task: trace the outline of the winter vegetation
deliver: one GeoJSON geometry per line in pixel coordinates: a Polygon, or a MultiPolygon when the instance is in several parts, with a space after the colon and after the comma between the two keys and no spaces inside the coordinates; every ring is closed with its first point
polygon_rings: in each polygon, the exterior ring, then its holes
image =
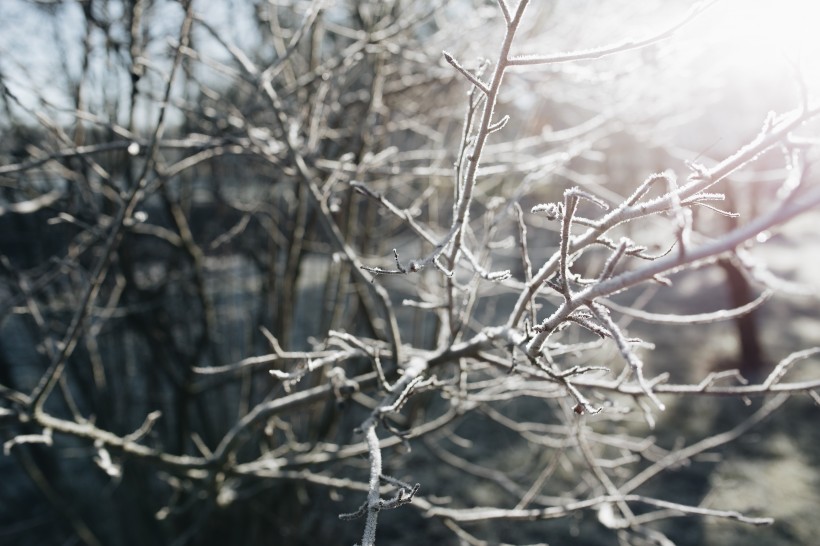
{"type": "Polygon", "coordinates": [[[705,2],[305,0],[15,0],[0,7],[0,469],[0,542],[7,544],[619,544],[624,545],[809,543],[819,530],[813,507],[820,502],[816,421],[820,396],[816,217],[820,199],[820,78],[808,57],[812,2],[750,2],[705,2]]]}

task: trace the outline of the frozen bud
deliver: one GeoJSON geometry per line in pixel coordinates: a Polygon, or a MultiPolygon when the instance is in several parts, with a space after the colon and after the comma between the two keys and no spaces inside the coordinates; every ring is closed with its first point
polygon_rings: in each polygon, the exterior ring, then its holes
{"type": "Polygon", "coordinates": [[[563,206],[561,203],[557,203],[553,202],[534,206],[531,210],[532,213],[538,213],[542,214],[549,220],[555,220],[561,218],[563,215],[563,206]]]}
{"type": "Polygon", "coordinates": [[[511,271],[509,270],[503,270],[499,271],[491,272],[487,274],[487,280],[494,281],[498,282],[506,280],[512,276],[511,271]]]}
{"type": "Polygon", "coordinates": [[[332,196],[328,201],[328,207],[330,212],[336,214],[341,210],[341,199],[337,196],[332,196]]]}
{"type": "Polygon", "coordinates": [[[123,219],[123,225],[127,227],[132,227],[137,224],[145,222],[147,219],[147,214],[143,211],[137,211],[130,217],[123,219]]]}
{"type": "Polygon", "coordinates": [[[140,152],[140,148],[141,150],[139,143],[135,142],[131,142],[128,146],[127,149],[127,153],[132,156],[137,156],[140,152]]]}

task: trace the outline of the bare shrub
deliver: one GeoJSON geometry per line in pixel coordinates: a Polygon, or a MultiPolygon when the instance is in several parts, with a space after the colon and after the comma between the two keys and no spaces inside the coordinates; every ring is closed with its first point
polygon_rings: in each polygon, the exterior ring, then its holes
{"type": "Polygon", "coordinates": [[[812,162],[818,143],[809,133],[820,110],[797,72],[796,101],[783,113],[760,117],[758,131],[716,158],[680,157],[680,146],[663,141],[663,121],[679,128],[692,117],[661,75],[639,83],[629,73],[661,71],[660,47],[711,13],[713,2],[702,3],[636,39],[578,46],[566,6],[499,2],[494,6],[412,2],[237,2],[234,11],[192,2],[33,3],[26,8],[54,25],[53,43],[70,42],[58,76],[64,92],[55,98],[20,66],[0,65],[4,107],[0,201],[1,245],[0,415],[4,437],[3,474],[27,473],[8,487],[9,497],[24,501],[2,531],[13,541],[106,543],[306,543],[338,541],[417,543],[583,540],[629,544],[671,544],[680,531],[666,521],[683,516],[720,518],[758,527],[772,523],[768,515],[700,501],[712,488],[680,494],[669,485],[676,474],[745,434],[799,393],[817,400],[818,377],[792,372],[820,348],[793,347],[768,371],[745,352],[738,370],[662,364],[695,352],[680,330],[749,316],[783,294],[817,295],[774,274],[753,247],[820,203],[812,162]],[[702,299],[720,266],[744,289],[729,309],[657,311],[658,292],[702,299]],[[724,207],[726,194],[763,162],[770,177],[758,190],[760,205],[740,217],[724,207]],[[742,401],[722,423],[696,413],[682,426],[665,415],[707,406],[714,397],[742,401]],[[60,18],[78,22],[81,40],[66,39],[60,18]],[[698,288],[692,297],[679,288],[691,280],[698,288]]]}

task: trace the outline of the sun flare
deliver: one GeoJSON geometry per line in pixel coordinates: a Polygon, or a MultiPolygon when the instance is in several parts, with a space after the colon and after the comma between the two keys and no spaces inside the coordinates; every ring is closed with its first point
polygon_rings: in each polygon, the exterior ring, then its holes
{"type": "Polygon", "coordinates": [[[714,13],[705,15],[706,20],[701,28],[707,34],[703,37],[708,45],[716,48],[716,53],[729,69],[764,75],[770,72],[774,65],[788,65],[795,75],[800,75],[809,86],[820,84],[820,63],[817,58],[820,53],[820,0],[723,0],[714,7],[714,13]]]}

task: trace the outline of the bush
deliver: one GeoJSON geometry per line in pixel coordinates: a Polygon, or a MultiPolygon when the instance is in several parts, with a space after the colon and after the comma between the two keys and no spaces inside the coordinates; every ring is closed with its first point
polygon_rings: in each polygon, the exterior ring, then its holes
{"type": "Polygon", "coordinates": [[[721,497],[716,452],[729,462],[736,454],[725,447],[774,414],[795,394],[816,395],[820,379],[794,370],[819,352],[784,324],[758,329],[782,311],[795,323],[802,308],[790,295],[817,296],[790,271],[768,267],[769,240],[800,244],[789,222],[820,204],[820,188],[811,182],[817,140],[806,136],[820,111],[798,71],[798,96],[784,114],[761,115],[755,135],[728,124],[719,159],[707,159],[716,144],[696,131],[700,111],[714,123],[730,110],[710,96],[685,95],[679,78],[704,82],[709,70],[666,74],[664,64],[675,55],[702,55],[682,33],[721,12],[708,2],[680,12],[644,37],[600,47],[601,39],[633,30],[610,24],[624,6],[613,2],[581,17],[564,5],[373,2],[238,3],[230,13],[220,4],[135,2],[20,4],[20,20],[55,21],[53,43],[69,43],[55,79],[57,98],[11,61],[0,66],[4,110],[2,143],[0,391],[7,506],[2,533],[12,543],[159,544],[378,543],[498,543],[503,541],[643,544],[702,543],[724,531],[674,523],[681,516],[718,518],[752,526],[771,525],[768,507],[721,497]],[[740,359],[725,347],[733,320],[740,331],[740,359]],[[699,153],[680,155],[687,139],[699,153]],[[784,355],[771,367],[767,353],[784,355]]]}

